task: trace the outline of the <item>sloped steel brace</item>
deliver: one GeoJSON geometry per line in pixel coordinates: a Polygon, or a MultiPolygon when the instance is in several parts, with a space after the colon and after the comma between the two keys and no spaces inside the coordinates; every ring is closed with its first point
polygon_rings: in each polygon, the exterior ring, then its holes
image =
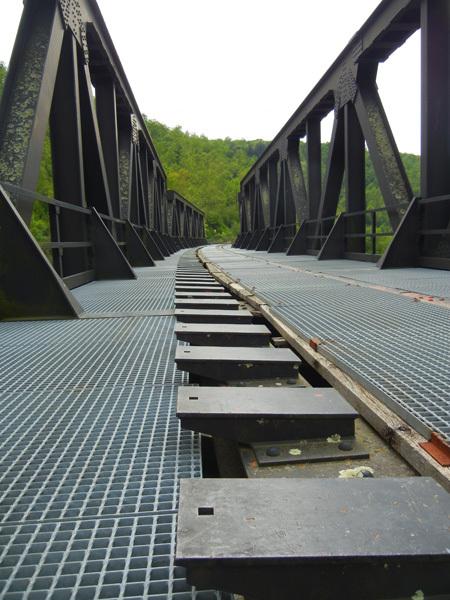
{"type": "Polygon", "coordinates": [[[247,248],[248,250],[252,250],[256,249],[257,244],[259,240],[261,234],[261,230],[254,230],[248,244],[247,248]]]}
{"type": "Polygon", "coordinates": [[[125,226],[126,244],[127,257],[130,263],[133,267],[146,267],[155,266],[154,260],[145,246],[132,223],[128,219],[125,226]]]}
{"type": "Polygon", "coordinates": [[[91,223],[91,236],[93,241],[94,255],[94,267],[96,278],[100,280],[107,279],[136,279],[135,273],[132,267],[111,233],[95,208],[92,208],[91,223]]]}
{"type": "Polygon", "coordinates": [[[242,247],[241,246],[241,243],[245,235],[244,233],[239,233],[237,237],[233,246],[233,247],[238,248],[242,247]]]}
{"type": "Polygon", "coordinates": [[[418,198],[414,198],[408,207],[399,226],[382,257],[380,259],[378,263],[379,268],[395,268],[418,265],[419,251],[418,243],[420,220],[420,208],[418,198]]]}
{"type": "Polygon", "coordinates": [[[144,227],[144,243],[152,256],[154,260],[164,260],[164,257],[160,249],[154,233],[147,228],[144,227]]]}
{"type": "Polygon", "coordinates": [[[256,251],[267,251],[269,247],[271,242],[270,238],[270,234],[271,232],[270,227],[267,227],[262,233],[259,239],[255,248],[256,251]]]}
{"type": "Polygon", "coordinates": [[[240,248],[242,249],[246,249],[252,234],[251,232],[246,232],[243,237],[243,239],[240,248]]]}
{"type": "Polygon", "coordinates": [[[160,252],[164,255],[162,256],[166,257],[170,256],[170,252],[166,245],[165,241],[163,239],[162,235],[156,230],[152,232],[157,241],[160,252]]]}
{"type": "Polygon", "coordinates": [[[1,275],[0,302],[0,319],[78,318],[82,311],[81,307],[62,281],[29,231],[27,226],[2,186],[0,186],[0,253],[1,275]]]}
{"type": "Polygon", "coordinates": [[[286,252],[287,256],[298,255],[303,255],[307,253],[307,245],[308,225],[305,219],[300,225],[298,230],[286,252]]]}
{"type": "Polygon", "coordinates": [[[336,219],[317,257],[318,260],[326,260],[343,258],[345,253],[345,218],[342,212],[336,219]]]}
{"type": "Polygon", "coordinates": [[[268,253],[278,253],[286,251],[286,235],[285,237],[287,227],[281,224],[277,229],[273,239],[268,249],[268,253]]]}

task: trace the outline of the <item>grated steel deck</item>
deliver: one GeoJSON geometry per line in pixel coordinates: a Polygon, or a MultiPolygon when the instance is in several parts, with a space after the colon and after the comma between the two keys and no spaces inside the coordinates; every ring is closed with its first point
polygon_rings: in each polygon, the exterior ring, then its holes
{"type": "Polygon", "coordinates": [[[195,592],[184,580],[184,569],[174,566],[176,515],[153,515],[71,521],[51,521],[0,527],[0,580],[4,586],[0,596],[4,600],[95,600],[99,599],[130,600],[219,600],[222,596],[216,592],[195,592]]]}
{"type": "Polygon", "coordinates": [[[218,247],[207,247],[203,251],[210,261],[215,263],[270,304],[274,312],[292,326],[306,339],[316,337],[322,341],[320,350],[345,370],[354,376],[418,430],[426,435],[434,430],[450,441],[450,309],[436,304],[420,302],[401,294],[352,284],[347,280],[371,280],[378,285],[385,285],[390,280],[415,292],[420,288],[428,295],[437,289],[444,292],[450,284],[448,273],[423,269],[399,269],[387,273],[378,271],[373,264],[350,261],[320,261],[306,256],[300,271],[289,269],[299,258],[218,247]],[[345,279],[333,276],[345,270],[345,279]],[[323,277],[325,271],[334,277],[323,277]],[[354,278],[352,268],[357,268],[354,278]],[[426,276],[421,280],[421,271],[426,276]]]}
{"type": "Polygon", "coordinates": [[[175,321],[173,317],[134,318],[45,322],[41,321],[0,324],[0,360],[2,367],[0,374],[0,390],[6,391],[65,389],[78,389],[112,387],[128,385],[152,385],[181,383],[182,379],[171,359],[175,352],[176,342],[173,333],[175,321]]]}
{"type": "Polygon", "coordinates": [[[94,282],[75,291],[87,311],[106,317],[75,320],[0,323],[0,599],[5,600],[90,600],[109,599],[145,600],[218,600],[229,596],[214,591],[198,592],[184,580],[184,570],[173,565],[179,479],[201,477],[201,461],[198,434],[181,430],[176,415],[176,387],[186,381],[183,374],[175,368],[174,357],[177,344],[174,334],[174,316],[123,317],[122,312],[146,312],[158,307],[173,308],[175,272],[179,261],[195,260],[192,251],[185,258],[181,252],[149,269],[137,269],[137,281],[94,282]]]}

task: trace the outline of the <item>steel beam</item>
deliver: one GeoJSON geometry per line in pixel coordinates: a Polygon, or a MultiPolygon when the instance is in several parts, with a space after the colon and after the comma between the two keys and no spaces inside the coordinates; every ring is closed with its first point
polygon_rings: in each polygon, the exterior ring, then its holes
{"type": "Polygon", "coordinates": [[[134,267],[146,267],[155,266],[155,262],[139,236],[131,222],[127,220],[125,225],[126,245],[126,253],[130,264],[134,267]]]}
{"type": "Polygon", "coordinates": [[[201,309],[175,309],[175,316],[179,322],[192,323],[253,323],[253,316],[251,312],[246,310],[223,310],[201,309]]]}
{"type": "MultiPolygon", "coordinates": [[[[355,420],[359,415],[335,390],[328,388],[310,388],[208,387],[178,387],[177,414],[183,428],[225,439],[248,444],[256,442],[270,442],[286,440],[301,440],[324,439],[338,435],[344,438],[355,438],[355,420]]],[[[342,456],[346,453],[343,449],[342,456]]]]}
{"type": "MultiPolygon", "coordinates": [[[[64,28],[60,13],[55,0],[43,0],[39,2],[26,2],[16,39],[11,59],[0,106],[0,180],[34,191],[38,181],[43,146],[48,124],[53,93],[55,85],[64,34],[64,28]]],[[[31,219],[32,204],[18,200],[17,209],[28,226],[31,219]]]]}
{"type": "Polygon", "coordinates": [[[91,237],[93,242],[94,256],[94,266],[96,279],[136,279],[136,276],[128,260],[101,218],[95,208],[93,208],[91,219],[91,237]]]}
{"type": "Polygon", "coordinates": [[[260,348],[200,346],[180,347],[176,349],[175,361],[178,369],[186,371],[195,376],[221,382],[241,380],[282,379],[297,378],[300,360],[290,349],[266,348],[260,348]]]}
{"type": "MultiPolygon", "coordinates": [[[[421,152],[421,198],[437,197],[450,194],[450,59],[450,6],[448,0],[421,0],[421,36],[422,50],[421,65],[422,69],[421,152]]],[[[450,199],[445,202],[434,203],[423,207],[420,227],[425,231],[450,229],[450,199]]],[[[423,238],[421,251],[425,256],[450,257],[450,235],[431,235],[423,238]]]]}
{"type": "Polygon", "coordinates": [[[0,221],[1,225],[0,246],[1,279],[0,302],[0,319],[15,319],[76,318],[82,313],[81,307],[65,286],[30,233],[25,223],[14,206],[5,190],[0,185],[0,221]]]}
{"type": "Polygon", "coordinates": [[[433,479],[424,477],[403,478],[329,479],[318,478],[248,479],[185,479],[181,481],[177,537],[176,564],[187,569],[187,582],[200,589],[219,589],[257,600],[290,600],[294,598],[332,600],[338,596],[347,600],[411,598],[419,591],[426,590],[427,597],[445,598],[450,588],[450,555],[448,551],[448,515],[450,511],[450,496],[433,479]]]}
{"type": "Polygon", "coordinates": [[[398,204],[408,204],[413,196],[410,184],[391,130],[378,93],[373,70],[368,69],[366,73],[360,78],[358,85],[358,92],[355,103],[355,107],[359,122],[369,149],[370,154],[379,185],[383,196],[390,222],[394,231],[398,228],[401,218],[398,204]]]}
{"type": "Polygon", "coordinates": [[[195,346],[228,346],[235,347],[239,346],[248,347],[259,347],[268,346],[270,341],[271,333],[269,329],[263,325],[221,324],[198,324],[178,323],[175,328],[175,333],[178,340],[184,341],[195,346]]]}
{"type": "MultiPolygon", "coordinates": [[[[365,190],[366,186],[365,175],[365,141],[356,113],[353,103],[347,103],[344,108],[345,130],[345,182],[346,208],[347,212],[359,212],[360,214],[347,218],[347,232],[351,234],[356,234],[360,235],[365,233],[366,225],[366,218],[364,212],[366,209],[366,197],[365,190]]],[[[347,244],[348,252],[365,253],[366,249],[366,241],[364,237],[358,238],[349,238],[347,244]]]]}

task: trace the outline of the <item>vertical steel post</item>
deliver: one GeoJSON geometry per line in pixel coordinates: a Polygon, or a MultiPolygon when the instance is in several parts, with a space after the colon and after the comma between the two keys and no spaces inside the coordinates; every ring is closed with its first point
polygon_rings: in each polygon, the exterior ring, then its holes
{"type": "MultiPolygon", "coordinates": [[[[345,180],[346,208],[347,212],[354,212],[365,211],[366,207],[365,185],[365,140],[353,104],[349,102],[344,106],[345,132],[345,180]]],[[[360,215],[347,218],[347,232],[353,234],[365,234],[366,224],[365,214],[360,215]]],[[[350,238],[347,241],[347,250],[351,252],[365,253],[366,249],[366,242],[364,237],[350,238]]]]}

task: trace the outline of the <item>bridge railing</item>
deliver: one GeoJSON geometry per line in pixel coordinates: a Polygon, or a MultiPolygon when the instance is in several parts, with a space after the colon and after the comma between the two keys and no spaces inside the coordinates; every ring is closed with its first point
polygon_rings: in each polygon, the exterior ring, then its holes
{"type": "MultiPolygon", "coordinates": [[[[389,208],[383,207],[372,208],[362,211],[343,212],[339,214],[318,219],[308,219],[299,224],[293,224],[273,226],[247,234],[246,240],[241,238],[241,243],[234,246],[250,250],[265,250],[270,253],[277,252],[286,252],[291,255],[300,253],[316,256],[320,259],[342,258],[377,262],[381,257],[392,239],[395,232],[390,223],[390,216],[394,211],[402,217],[408,208],[408,204],[398,204],[389,208]],[[333,245],[332,251],[327,241],[333,245]]],[[[440,234],[440,230],[433,232],[422,232],[423,235],[440,234]]]]}
{"type": "Polygon", "coordinates": [[[47,257],[52,263],[55,270],[70,290],[97,279],[115,275],[119,278],[124,275],[133,276],[132,266],[154,266],[154,259],[162,259],[180,248],[198,245],[202,238],[200,230],[197,237],[186,237],[181,245],[179,236],[163,235],[143,225],[136,225],[126,220],[99,213],[93,208],[86,208],[51,198],[3,181],[0,185],[8,192],[15,205],[26,203],[41,203],[48,207],[47,219],[42,224],[49,229],[42,233],[38,242],[47,257]],[[102,252],[100,246],[107,248],[109,245],[110,252],[102,252]],[[70,218],[70,230],[64,227],[70,218]]]}

